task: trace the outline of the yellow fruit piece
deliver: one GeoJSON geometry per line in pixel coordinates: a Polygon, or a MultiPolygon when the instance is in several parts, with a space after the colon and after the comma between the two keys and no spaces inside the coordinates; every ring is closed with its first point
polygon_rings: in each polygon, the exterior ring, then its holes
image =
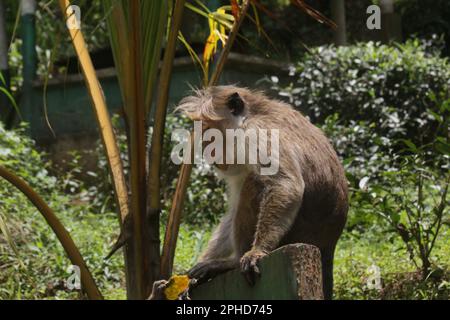
{"type": "Polygon", "coordinates": [[[185,275],[174,275],[169,279],[169,283],[165,290],[164,291],[165,295],[168,300],[177,300],[180,294],[182,293],[188,288],[189,284],[189,277],[185,275]]]}

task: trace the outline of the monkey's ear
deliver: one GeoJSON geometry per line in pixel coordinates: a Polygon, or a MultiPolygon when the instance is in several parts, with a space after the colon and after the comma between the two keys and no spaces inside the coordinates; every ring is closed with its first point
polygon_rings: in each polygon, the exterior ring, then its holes
{"type": "Polygon", "coordinates": [[[228,99],[227,103],[228,107],[233,115],[236,116],[240,115],[243,111],[245,106],[244,102],[240,96],[236,91],[235,93],[231,95],[228,99]]]}

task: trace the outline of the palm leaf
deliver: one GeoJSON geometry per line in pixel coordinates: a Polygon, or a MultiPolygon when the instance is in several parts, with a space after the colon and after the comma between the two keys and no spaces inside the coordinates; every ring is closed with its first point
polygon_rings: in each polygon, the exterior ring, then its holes
{"type": "MultiPolygon", "coordinates": [[[[160,183],[163,140],[169,95],[170,84],[176,47],[184,10],[185,0],[177,0],[174,5],[169,32],[168,39],[165,50],[158,87],[155,114],[150,153],[150,164],[148,184],[148,188],[150,197],[149,202],[149,210],[148,214],[157,220],[160,208],[160,183]]],[[[159,234],[159,226],[154,232],[159,234]]]]}
{"type": "Polygon", "coordinates": [[[320,23],[325,24],[334,29],[338,28],[337,27],[336,23],[322,14],[320,12],[313,8],[302,0],[291,0],[292,4],[300,9],[320,23]]]}
{"type": "MultiPolygon", "coordinates": [[[[150,108],[160,61],[161,49],[168,18],[168,1],[149,1],[139,0],[140,12],[140,44],[142,55],[142,60],[139,65],[143,70],[142,75],[145,109],[146,113],[150,112],[150,108]]],[[[129,65],[130,37],[131,27],[129,23],[133,20],[130,17],[127,0],[104,0],[104,7],[107,18],[111,47],[112,47],[119,82],[125,105],[125,111],[130,104],[128,103],[129,95],[132,89],[129,84],[131,66],[129,65]]]]}
{"type": "MultiPolygon", "coordinates": [[[[70,29],[69,32],[85,78],[86,86],[90,94],[100,131],[100,133],[107,156],[117,202],[122,220],[128,215],[128,194],[126,186],[122,163],[117,143],[103,93],[94,68],[81,30],[70,29]]],[[[66,10],[70,5],[70,0],[59,0],[60,7],[66,19],[69,18],[69,14],[66,10]]]]}
{"type": "Polygon", "coordinates": [[[133,240],[130,244],[131,253],[127,260],[127,281],[129,298],[138,299],[147,298],[152,281],[159,275],[159,268],[155,268],[160,258],[159,243],[150,239],[159,239],[159,225],[155,228],[153,223],[149,223],[146,213],[147,200],[146,173],[147,147],[147,127],[160,60],[161,49],[167,25],[169,1],[129,0],[105,0],[105,11],[110,13],[108,18],[109,35],[124,103],[125,119],[127,123],[130,166],[130,185],[131,193],[130,206],[133,224],[133,240]]]}

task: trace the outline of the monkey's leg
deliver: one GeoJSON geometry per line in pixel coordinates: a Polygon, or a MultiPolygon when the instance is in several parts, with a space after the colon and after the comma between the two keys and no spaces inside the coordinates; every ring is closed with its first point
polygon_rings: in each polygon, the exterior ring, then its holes
{"type": "Polygon", "coordinates": [[[255,279],[260,273],[258,266],[259,260],[278,247],[282,238],[289,230],[294,222],[302,201],[304,186],[303,180],[300,178],[293,180],[289,178],[280,179],[278,176],[277,180],[266,183],[267,187],[264,190],[260,207],[260,211],[257,223],[255,235],[252,247],[248,252],[243,255],[240,261],[241,271],[251,286],[255,283],[255,279]]]}
{"type": "Polygon", "coordinates": [[[333,263],[335,246],[330,248],[326,248],[320,249],[321,253],[322,269],[322,273],[323,291],[325,300],[331,300],[333,292],[333,263]]]}

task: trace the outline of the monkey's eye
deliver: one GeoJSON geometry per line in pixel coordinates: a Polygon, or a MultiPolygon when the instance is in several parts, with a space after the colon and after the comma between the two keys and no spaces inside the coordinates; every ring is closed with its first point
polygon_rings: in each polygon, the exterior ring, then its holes
{"type": "Polygon", "coordinates": [[[237,92],[233,94],[228,98],[228,100],[227,105],[233,115],[236,116],[240,115],[243,111],[245,106],[244,102],[238,93],[237,92]]]}

